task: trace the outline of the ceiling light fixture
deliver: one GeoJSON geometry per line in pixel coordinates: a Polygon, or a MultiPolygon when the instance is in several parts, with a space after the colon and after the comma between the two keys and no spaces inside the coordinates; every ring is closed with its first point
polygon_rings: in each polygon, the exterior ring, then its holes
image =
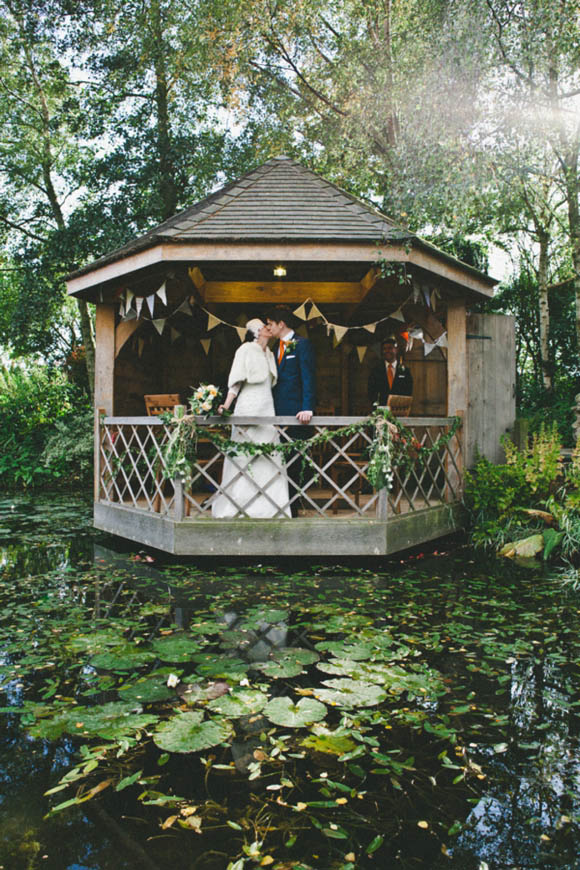
{"type": "Polygon", "coordinates": [[[285,277],[287,273],[285,267],[281,265],[277,265],[273,270],[273,272],[274,276],[279,277],[285,277]]]}

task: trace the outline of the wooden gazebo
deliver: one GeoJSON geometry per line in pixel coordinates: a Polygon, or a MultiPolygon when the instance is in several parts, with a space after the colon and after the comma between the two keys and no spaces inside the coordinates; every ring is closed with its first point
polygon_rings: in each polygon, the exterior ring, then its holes
{"type": "MultiPolygon", "coordinates": [[[[82,268],[68,278],[68,291],[96,303],[96,371],[95,526],[135,541],[179,554],[385,554],[438,536],[455,528],[464,467],[477,450],[496,459],[500,435],[513,424],[515,361],[512,318],[469,314],[469,308],[492,295],[495,281],[394,224],[391,220],[287,157],[276,157],[123,247],[82,268]],[[207,495],[220,487],[221,457],[207,447],[192,485],[163,479],[163,446],[170,429],[155,416],[146,416],[145,394],[175,394],[185,402],[199,382],[224,384],[245,321],[275,302],[297,310],[317,356],[318,404],[314,430],[335,429],[368,415],[367,381],[370,367],[378,361],[380,337],[391,332],[408,333],[406,360],[415,381],[411,416],[404,421],[422,444],[432,443],[458,413],[464,420],[463,429],[425,466],[404,470],[390,492],[374,492],[366,480],[365,449],[371,437],[338,438],[315,458],[319,476],[299,494],[299,518],[211,520],[207,495]]],[[[292,419],[272,418],[282,437],[292,419]]],[[[223,425],[223,421],[209,419],[207,426],[223,425]]]]}

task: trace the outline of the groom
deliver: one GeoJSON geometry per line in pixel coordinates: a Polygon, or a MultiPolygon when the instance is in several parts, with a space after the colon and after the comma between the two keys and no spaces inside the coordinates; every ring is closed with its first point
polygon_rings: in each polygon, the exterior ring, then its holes
{"type": "MultiPolygon", "coordinates": [[[[315,406],[315,363],[313,349],[310,341],[296,334],[291,324],[295,322],[294,316],[288,308],[276,307],[266,312],[266,322],[272,335],[277,341],[273,349],[277,364],[278,378],[273,394],[276,416],[295,416],[301,425],[289,427],[287,431],[288,436],[294,440],[309,438],[312,430],[308,426],[313,415],[315,406]]],[[[288,468],[290,498],[296,495],[302,463],[296,458],[288,468]]],[[[297,498],[291,504],[292,516],[297,516],[297,498]]]]}

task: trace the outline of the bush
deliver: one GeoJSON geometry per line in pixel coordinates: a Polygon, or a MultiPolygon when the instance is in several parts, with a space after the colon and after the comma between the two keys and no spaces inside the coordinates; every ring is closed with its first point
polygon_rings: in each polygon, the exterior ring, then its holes
{"type": "Polygon", "coordinates": [[[28,367],[0,367],[0,484],[4,489],[27,488],[76,479],[86,475],[86,457],[89,451],[88,438],[92,436],[92,423],[87,427],[88,404],[87,397],[76,387],[70,384],[65,375],[57,369],[36,365],[28,367]],[[63,462],[64,452],[59,458],[55,438],[67,441],[68,462],[63,462]],[[69,430],[74,433],[66,440],[65,432],[69,430]]]}

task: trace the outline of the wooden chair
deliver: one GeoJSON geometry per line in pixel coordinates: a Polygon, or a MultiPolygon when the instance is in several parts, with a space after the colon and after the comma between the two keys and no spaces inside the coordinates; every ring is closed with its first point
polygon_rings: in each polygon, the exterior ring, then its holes
{"type": "Polygon", "coordinates": [[[387,400],[387,407],[395,416],[408,417],[410,414],[413,400],[413,396],[409,396],[390,394],[387,400]]]}
{"type": "Polygon", "coordinates": [[[181,404],[179,394],[145,394],[144,398],[147,416],[158,416],[163,413],[174,410],[175,406],[181,404]]]}
{"type": "MultiPolygon", "coordinates": [[[[147,416],[158,416],[164,413],[172,411],[175,407],[181,403],[179,394],[145,394],[144,398],[147,416]]],[[[158,513],[161,507],[161,496],[156,486],[156,493],[153,500],[153,510],[158,513]]],[[[155,483],[161,484],[161,468],[159,462],[156,468],[155,483]]]]}

